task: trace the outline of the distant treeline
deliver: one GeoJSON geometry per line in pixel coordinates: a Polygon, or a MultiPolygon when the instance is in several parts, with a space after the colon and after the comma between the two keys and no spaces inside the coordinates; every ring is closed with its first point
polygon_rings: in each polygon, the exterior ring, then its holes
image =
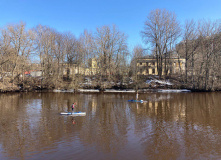
{"type": "Polygon", "coordinates": [[[134,80],[138,80],[136,74],[136,59],[144,56],[148,54],[154,56],[157,62],[157,68],[160,79],[165,78],[181,77],[180,81],[188,88],[200,90],[217,90],[221,88],[220,84],[221,52],[221,23],[217,20],[202,20],[198,21],[188,20],[182,26],[177,19],[175,13],[162,9],[157,9],[150,12],[145,22],[143,31],[141,31],[143,40],[147,45],[148,51],[138,44],[131,52],[128,49],[127,36],[122,32],[115,25],[98,27],[94,33],[85,30],[77,39],[74,34],[69,32],[61,33],[52,28],[47,26],[39,25],[31,29],[27,29],[25,23],[21,22],[17,24],[10,24],[1,28],[0,39],[0,90],[10,90],[22,88],[32,88],[36,85],[41,88],[76,88],[80,87],[80,83],[86,75],[70,75],[72,76],[64,79],[64,65],[75,65],[84,68],[91,67],[90,59],[95,58],[98,65],[98,71],[96,75],[97,86],[103,88],[102,83],[104,80],[108,82],[123,82],[130,77],[134,80]],[[171,65],[167,59],[171,57],[172,51],[176,51],[180,57],[186,58],[185,70],[185,74],[175,75],[162,75],[163,66],[171,65]],[[42,77],[38,79],[34,79],[25,76],[25,71],[42,70],[42,77]],[[131,62],[127,61],[131,58],[131,62]]]}

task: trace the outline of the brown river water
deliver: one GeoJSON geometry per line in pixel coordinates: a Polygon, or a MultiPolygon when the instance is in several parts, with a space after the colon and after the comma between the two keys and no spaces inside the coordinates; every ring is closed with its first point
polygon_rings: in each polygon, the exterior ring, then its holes
{"type": "Polygon", "coordinates": [[[147,93],[139,95],[139,99],[145,100],[147,102],[141,103],[128,102],[128,100],[136,98],[134,93],[104,93],[83,94],[65,93],[14,93],[12,94],[0,94],[0,159],[3,160],[13,159],[18,160],[28,159],[35,160],[43,159],[48,160],[64,160],[68,159],[85,160],[125,160],[166,159],[221,159],[221,93],[147,93]],[[76,111],[86,112],[86,116],[75,116],[59,115],[60,112],[71,111],[71,103],[77,102],[76,111]]]}

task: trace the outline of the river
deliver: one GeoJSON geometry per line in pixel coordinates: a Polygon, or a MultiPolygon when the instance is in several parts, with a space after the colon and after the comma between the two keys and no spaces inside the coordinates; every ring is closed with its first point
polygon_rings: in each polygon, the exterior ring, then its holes
{"type": "Polygon", "coordinates": [[[94,159],[99,160],[132,160],[137,159],[141,160],[150,159],[221,159],[221,93],[144,93],[139,95],[139,99],[145,100],[145,103],[138,103],[128,102],[128,100],[136,98],[134,93],[94,93],[90,94],[64,93],[16,93],[0,94],[0,159],[3,160],[13,159],[18,160],[28,159],[35,160],[43,159],[48,160],[58,160],[75,159],[90,160],[94,159]],[[71,111],[71,103],[77,102],[76,111],[81,111],[86,112],[86,116],[75,116],[59,115],[60,112],[71,111]]]}

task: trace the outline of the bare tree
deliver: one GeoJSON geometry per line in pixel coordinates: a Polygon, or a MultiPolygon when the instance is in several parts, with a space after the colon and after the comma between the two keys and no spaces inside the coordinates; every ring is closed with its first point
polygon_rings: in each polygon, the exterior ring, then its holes
{"type": "Polygon", "coordinates": [[[131,74],[132,75],[136,76],[137,72],[136,74],[137,66],[136,68],[137,64],[137,59],[141,58],[145,56],[145,52],[142,46],[140,45],[136,45],[133,49],[132,53],[131,57],[132,56],[131,62],[130,66],[131,66],[130,70],[131,74]]]}
{"type": "Polygon", "coordinates": [[[7,25],[6,27],[2,29],[1,40],[1,47],[2,45],[1,52],[3,57],[4,54],[4,62],[8,62],[6,71],[10,73],[12,73],[12,83],[14,86],[14,78],[16,77],[19,79],[20,76],[22,76],[22,83],[23,81],[24,83],[24,72],[29,63],[29,57],[32,52],[33,52],[34,48],[34,44],[33,42],[35,37],[32,31],[30,30],[27,31],[25,27],[25,23],[21,22],[17,24],[15,24],[7,25]]]}
{"type": "Polygon", "coordinates": [[[163,59],[165,56],[165,66],[167,65],[166,56],[169,47],[169,45],[171,49],[173,44],[174,45],[176,41],[180,34],[180,26],[176,18],[176,17],[175,13],[170,12],[164,9],[158,9],[151,11],[146,20],[144,29],[142,32],[142,36],[145,42],[146,43],[151,45],[154,49],[157,62],[157,68],[159,77],[161,78],[163,69],[163,59]]]}
{"type": "Polygon", "coordinates": [[[214,90],[214,83],[216,87],[219,80],[219,74],[218,67],[220,67],[220,38],[221,38],[220,33],[221,29],[219,21],[201,20],[197,24],[193,21],[187,21],[185,25],[184,35],[183,40],[178,46],[179,53],[186,58],[186,64],[185,66],[186,70],[185,81],[192,84],[192,89],[214,90]]]}
{"type": "Polygon", "coordinates": [[[94,52],[94,39],[92,33],[91,33],[86,30],[85,29],[83,35],[82,33],[79,39],[80,46],[79,47],[79,54],[83,55],[82,56],[82,66],[84,69],[84,76],[85,74],[86,68],[87,68],[91,67],[88,65],[90,64],[89,61],[93,58],[95,57],[94,52]]]}
{"type": "Polygon", "coordinates": [[[80,86],[79,85],[81,79],[80,72],[80,68],[83,61],[83,55],[81,51],[82,50],[81,48],[82,46],[80,42],[72,33],[68,32],[64,34],[64,38],[65,56],[65,60],[68,66],[67,80],[70,81],[71,81],[70,86],[76,89],[80,86]],[[75,67],[77,67],[77,70],[78,71],[76,74],[74,70],[76,69],[75,67]],[[77,75],[79,76],[76,76],[77,75]]]}
{"type": "Polygon", "coordinates": [[[105,26],[98,28],[95,34],[95,51],[97,54],[98,59],[99,57],[100,71],[101,77],[106,76],[104,77],[108,77],[109,81],[112,78],[120,78],[119,76],[124,72],[124,68],[122,67],[126,65],[126,58],[128,54],[127,48],[127,44],[126,42],[127,38],[124,33],[120,32],[116,26],[112,24],[111,28],[110,26],[105,26]]]}
{"type": "Polygon", "coordinates": [[[55,57],[56,35],[56,31],[53,29],[45,26],[39,25],[34,29],[37,36],[36,40],[37,52],[39,54],[41,66],[42,74],[43,74],[41,86],[42,84],[46,87],[53,87],[55,83],[53,82],[57,79],[53,79],[53,75],[55,74],[55,57]]]}
{"type": "Polygon", "coordinates": [[[219,41],[221,29],[220,21],[209,21],[211,20],[205,21],[205,20],[199,22],[198,29],[200,36],[200,47],[198,55],[200,62],[200,67],[198,71],[199,74],[198,79],[198,86],[200,87],[201,83],[203,85],[202,88],[206,89],[204,90],[209,90],[213,89],[213,82],[215,77],[211,75],[215,73],[213,71],[217,65],[218,60],[220,60],[220,46],[219,41]]]}
{"type": "Polygon", "coordinates": [[[187,20],[185,23],[184,28],[183,38],[182,42],[177,45],[176,48],[180,56],[185,57],[186,62],[185,65],[185,81],[187,84],[188,80],[188,73],[192,72],[192,80],[191,78],[193,84],[194,78],[194,54],[196,53],[196,49],[197,49],[199,45],[198,36],[199,35],[197,32],[197,26],[195,22],[196,21],[191,20],[187,20]]]}

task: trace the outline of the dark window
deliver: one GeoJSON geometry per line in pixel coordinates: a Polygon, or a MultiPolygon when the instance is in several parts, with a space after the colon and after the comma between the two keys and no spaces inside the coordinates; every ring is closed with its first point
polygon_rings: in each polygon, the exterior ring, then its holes
{"type": "Polygon", "coordinates": [[[155,74],[155,69],[152,69],[152,74],[155,74]]]}
{"type": "Polygon", "coordinates": [[[148,75],[149,73],[149,69],[147,67],[146,72],[148,75]]]}

